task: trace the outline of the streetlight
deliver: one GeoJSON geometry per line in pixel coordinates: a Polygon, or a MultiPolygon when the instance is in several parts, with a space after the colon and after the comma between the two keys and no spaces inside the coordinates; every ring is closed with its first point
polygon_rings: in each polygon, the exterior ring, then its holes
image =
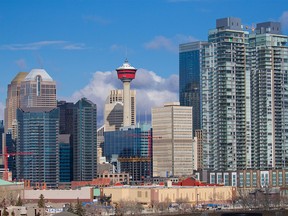
{"type": "Polygon", "coordinates": [[[196,202],[196,208],[198,208],[198,199],[199,193],[197,193],[196,202]]]}

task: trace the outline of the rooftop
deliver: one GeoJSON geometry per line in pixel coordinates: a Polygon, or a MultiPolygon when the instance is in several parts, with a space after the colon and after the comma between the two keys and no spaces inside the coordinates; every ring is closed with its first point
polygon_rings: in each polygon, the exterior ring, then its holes
{"type": "Polygon", "coordinates": [[[137,69],[135,68],[129,64],[128,60],[126,59],[122,66],[118,67],[116,70],[128,69],[135,70],[137,69]]]}
{"type": "Polygon", "coordinates": [[[17,82],[18,83],[24,80],[24,79],[28,74],[28,72],[19,72],[14,78],[12,81],[13,82],[17,82]]]}
{"type": "Polygon", "coordinates": [[[40,76],[42,79],[42,81],[53,81],[53,80],[47,72],[43,69],[32,69],[29,74],[25,77],[25,81],[35,81],[37,76],[40,76]]]}

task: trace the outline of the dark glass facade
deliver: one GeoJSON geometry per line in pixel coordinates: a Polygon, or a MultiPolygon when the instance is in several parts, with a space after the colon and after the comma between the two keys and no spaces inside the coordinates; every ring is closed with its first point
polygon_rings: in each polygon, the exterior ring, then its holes
{"type": "Polygon", "coordinates": [[[97,108],[95,104],[85,98],[81,98],[75,105],[75,107],[73,116],[74,121],[73,144],[73,181],[88,181],[92,180],[97,177],[97,108]]]}
{"type": "Polygon", "coordinates": [[[46,183],[47,187],[57,187],[59,179],[58,149],[59,119],[59,109],[55,108],[25,108],[17,110],[18,130],[18,136],[16,148],[17,153],[30,153],[28,154],[16,156],[16,164],[17,178],[29,180],[33,183],[39,182],[40,183],[46,183]]]}
{"type": "Polygon", "coordinates": [[[190,42],[192,43],[180,44],[179,57],[179,100],[181,106],[193,106],[193,134],[195,135],[194,131],[201,128],[201,89],[200,62],[201,58],[200,57],[202,46],[206,42],[190,42]]]}
{"type": "Polygon", "coordinates": [[[71,182],[72,180],[72,147],[69,140],[70,140],[70,135],[68,134],[69,135],[63,134],[65,135],[59,135],[59,182],[71,182]],[[63,136],[64,138],[64,139],[62,138],[63,136]]]}
{"type": "Polygon", "coordinates": [[[60,110],[60,114],[59,129],[59,133],[62,134],[72,134],[73,132],[73,115],[74,103],[70,102],[62,101],[58,101],[57,104],[57,106],[60,110]]]}
{"type": "MultiPolygon", "coordinates": [[[[12,139],[12,135],[11,132],[7,132],[9,133],[4,134],[6,143],[5,144],[7,148],[7,153],[15,153],[16,151],[16,145],[15,140],[12,139]]],[[[8,168],[12,173],[12,179],[15,179],[16,177],[16,167],[15,156],[11,156],[9,157],[8,158],[8,168]]]]}
{"type": "Polygon", "coordinates": [[[105,139],[103,155],[105,156],[108,161],[110,160],[113,154],[115,154],[119,156],[120,157],[136,157],[147,156],[148,152],[148,144],[147,146],[143,145],[141,147],[141,129],[139,128],[129,128],[126,130],[104,132],[104,139],[105,139]]]}
{"type": "Polygon", "coordinates": [[[113,155],[116,155],[120,163],[121,172],[125,172],[129,173],[132,178],[131,181],[132,182],[140,181],[147,177],[152,175],[152,132],[151,127],[147,125],[143,125],[142,127],[138,128],[133,127],[121,128],[120,131],[114,131],[104,132],[104,136],[105,140],[103,150],[103,154],[110,163],[113,155]]]}

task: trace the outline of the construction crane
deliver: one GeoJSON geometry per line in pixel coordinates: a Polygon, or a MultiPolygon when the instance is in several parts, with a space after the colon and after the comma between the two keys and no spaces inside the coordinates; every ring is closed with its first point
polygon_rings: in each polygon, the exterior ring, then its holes
{"type": "Polygon", "coordinates": [[[5,145],[4,149],[4,153],[2,154],[0,154],[0,156],[3,156],[4,160],[4,170],[2,179],[6,181],[10,180],[9,179],[8,158],[11,156],[29,155],[34,154],[31,152],[17,152],[9,153],[7,152],[7,148],[5,145]]]}

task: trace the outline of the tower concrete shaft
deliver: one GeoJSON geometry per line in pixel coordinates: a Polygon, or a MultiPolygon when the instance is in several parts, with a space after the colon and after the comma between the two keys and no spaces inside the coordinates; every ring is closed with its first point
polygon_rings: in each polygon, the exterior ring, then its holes
{"type": "Polygon", "coordinates": [[[123,99],[124,103],[123,110],[123,125],[124,127],[129,126],[131,126],[131,103],[130,98],[131,100],[130,93],[130,81],[123,81],[123,99]]]}
{"type": "Polygon", "coordinates": [[[116,69],[118,77],[123,83],[123,125],[124,127],[129,126],[131,126],[131,106],[130,87],[130,83],[135,77],[137,69],[131,66],[126,59],[123,65],[116,69]]]}

